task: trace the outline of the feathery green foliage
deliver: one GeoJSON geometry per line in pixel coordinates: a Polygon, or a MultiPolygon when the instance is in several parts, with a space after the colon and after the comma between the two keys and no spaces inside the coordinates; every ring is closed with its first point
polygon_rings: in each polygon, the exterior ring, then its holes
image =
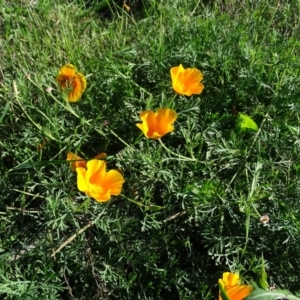
{"type": "Polygon", "coordinates": [[[299,21],[300,3],[296,1],[179,1],[133,1],[129,13],[120,3],[112,1],[59,1],[1,0],[0,5],[0,128],[1,132],[0,251],[0,294],[2,299],[216,299],[218,292],[217,282],[223,272],[230,270],[242,273],[246,281],[257,277],[262,268],[262,253],[270,287],[275,285],[299,293],[300,262],[299,157],[300,152],[299,101],[300,96],[299,21]],[[108,168],[121,168],[126,181],[121,195],[106,203],[98,203],[77,190],[76,177],[65,161],[68,150],[88,159],[103,151],[109,155],[108,168]],[[163,143],[173,152],[196,160],[187,161],[166,151],[158,141],[146,139],[136,127],[141,111],[169,106],[179,114],[174,132],[163,137],[163,143]],[[170,68],[179,65],[199,68],[204,74],[204,92],[199,96],[174,98],[170,77],[170,68]],[[87,89],[78,103],[65,103],[55,82],[59,68],[66,63],[74,64],[87,78],[87,89]],[[258,130],[239,133],[235,130],[239,113],[250,116],[258,130]],[[270,223],[262,224],[259,217],[266,214],[270,217],[270,223]],[[54,255],[51,255],[70,238],[75,238],[54,255]]]}

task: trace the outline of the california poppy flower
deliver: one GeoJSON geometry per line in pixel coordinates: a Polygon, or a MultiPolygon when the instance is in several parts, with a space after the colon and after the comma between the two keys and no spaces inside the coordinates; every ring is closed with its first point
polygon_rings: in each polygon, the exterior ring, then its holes
{"type": "Polygon", "coordinates": [[[106,171],[106,162],[102,160],[93,159],[93,160],[88,161],[86,165],[87,169],[80,167],[76,168],[77,176],[77,186],[80,191],[85,192],[89,196],[100,202],[104,202],[109,201],[112,195],[118,195],[121,193],[122,185],[125,181],[121,173],[115,170],[106,171]]]}
{"type": "Polygon", "coordinates": [[[173,124],[177,118],[177,114],[175,111],[168,108],[162,108],[155,112],[148,110],[144,111],[140,114],[140,118],[144,121],[135,125],[142,130],[144,134],[147,138],[156,139],[160,138],[166,134],[174,130],[173,124]]]}
{"type": "MultiPolygon", "coordinates": [[[[87,168],[86,167],[86,160],[77,155],[72,152],[68,152],[67,157],[67,161],[70,160],[77,160],[70,163],[71,169],[75,172],[77,167],[87,168]]],[[[106,153],[99,153],[95,158],[95,159],[99,159],[103,158],[107,156],[106,153]]]]}
{"type": "MultiPolygon", "coordinates": [[[[230,300],[241,300],[247,297],[251,292],[253,288],[249,285],[241,285],[240,282],[240,278],[238,274],[236,273],[225,272],[223,275],[222,279],[219,279],[219,283],[230,300]]],[[[220,294],[219,296],[219,300],[223,300],[220,294]]]]}
{"type": "Polygon", "coordinates": [[[204,85],[200,82],[203,80],[203,75],[201,71],[195,68],[190,68],[184,69],[182,65],[181,64],[177,67],[173,67],[170,69],[172,84],[173,89],[174,89],[177,94],[190,96],[194,94],[201,94],[203,89],[204,89],[204,85]]]}
{"type": "Polygon", "coordinates": [[[71,64],[67,64],[61,68],[57,77],[56,76],[56,80],[59,86],[63,91],[65,93],[66,97],[69,102],[75,102],[79,101],[82,95],[86,88],[86,80],[84,76],[80,73],[78,73],[75,66],[71,64]]]}

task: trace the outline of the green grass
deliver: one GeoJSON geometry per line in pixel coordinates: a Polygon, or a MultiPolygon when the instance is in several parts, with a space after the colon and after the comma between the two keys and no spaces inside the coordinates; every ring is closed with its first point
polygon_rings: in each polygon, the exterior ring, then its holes
{"type": "Polygon", "coordinates": [[[299,197],[300,175],[299,147],[300,49],[300,3],[296,1],[203,1],[134,1],[130,14],[112,1],[73,2],[42,0],[33,5],[27,0],[10,1],[2,0],[0,4],[0,130],[1,171],[0,210],[0,299],[217,299],[217,281],[225,271],[239,271],[246,281],[257,278],[264,255],[269,283],[299,293],[300,267],[299,253],[300,223],[299,197]],[[185,161],[169,153],[156,140],[147,140],[136,126],[141,110],[167,107],[174,95],[170,78],[170,68],[181,64],[185,67],[195,67],[203,71],[205,89],[201,95],[189,97],[178,96],[170,107],[179,113],[174,132],[163,137],[162,141],[173,152],[189,157],[193,154],[198,161],[185,161]],[[65,161],[68,150],[88,159],[103,151],[109,155],[109,168],[122,168],[125,179],[121,196],[115,197],[108,203],[100,204],[77,190],[76,177],[65,161]],[[87,78],[87,89],[79,102],[69,105],[62,100],[55,81],[59,68],[66,63],[73,63],[87,78]],[[249,115],[259,126],[258,132],[237,132],[235,111],[249,115]],[[95,224],[87,228],[53,257],[52,253],[74,234],[95,220],[95,224]],[[269,214],[270,222],[266,225],[260,224],[259,217],[269,214]],[[137,206],[123,197],[142,203],[144,207],[137,206]],[[162,210],[149,209],[151,205],[164,206],[162,210]]]}

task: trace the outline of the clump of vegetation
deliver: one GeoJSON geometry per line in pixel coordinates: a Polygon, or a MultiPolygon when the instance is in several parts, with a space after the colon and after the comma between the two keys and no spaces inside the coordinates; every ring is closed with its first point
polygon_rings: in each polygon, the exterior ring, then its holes
{"type": "MultiPolygon", "coordinates": [[[[299,293],[299,245],[300,227],[299,196],[299,95],[299,4],[274,1],[216,1],[207,3],[200,1],[136,1],[121,3],[110,1],[87,1],[5,1],[0,2],[0,101],[2,105],[0,116],[1,141],[0,242],[0,294],[3,299],[216,299],[221,291],[222,298],[237,299],[254,288],[248,299],[275,287],[299,293]]],[[[286,291],[278,291],[276,298],[299,299],[286,291]]]]}

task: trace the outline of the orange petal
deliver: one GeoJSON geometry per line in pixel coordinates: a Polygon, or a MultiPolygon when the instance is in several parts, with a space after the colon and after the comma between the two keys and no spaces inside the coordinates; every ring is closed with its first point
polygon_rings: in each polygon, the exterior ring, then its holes
{"type": "Polygon", "coordinates": [[[66,88],[67,86],[67,82],[73,77],[66,76],[62,74],[59,74],[56,78],[56,80],[60,88],[66,88]]]}
{"type": "Polygon", "coordinates": [[[149,138],[155,138],[154,135],[155,132],[157,132],[157,124],[156,113],[155,113],[152,111],[148,111],[147,116],[146,114],[146,119],[144,119],[144,124],[143,122],[144,128],[144,129],[148,129],[145,135],[149,138]]]}
{"type": "Polygon", "coordinates": [[[86,194],[100,202],[108,201],[111,197],[111,195],[119,195],[121,192],[122,185],[125,181],[122,175],[116,170],[111,170],[108,172],[106,172],[106,164],[104,160],[93,159],[87,162],[87,170],[83,168],[77,168],[77,181],[78,189],[86,193],[86,194]]]}
{"type": "Polygon", "coordinates": [[[100,153],[93,158],[97,159],[101,159],[107,157],[107,154],[103,152],[101,153],[100,153]]]}
{"type": "Polygon", "coordinates": [[[240,285],[242,286],[235,286],[227,290],[226,291],[227,294],[230,300],[242,300],[248,296],[251,292],[252,290],[252,286],[244,285],[240,285]]]}
{"type": "Polygon", "coordinates": [[[142,123],[136,123],[138,124],[134,124],[146,135],[146,132],[149,130],[144,130],[144,127],[142,123]]]}
{"type": "Polygon", "coordinates": [[[157,113],[161,118],[160,120],[165,123],[172,124],[174,123],[177,118],[177,113],[175,111],[168,108],[162,108],[158,110],[157,113]]]}
{"type": "Polygon", "coordinates": [[[171,77],[172,81],[175,80],[179,79],[178,78],[179,67],[172,67],[170,70],[171,77]]]}
{"type": "Polygon", "coordinates": [[[76,171],[76,168],[79,167],[86,168],[86,161],[84,160],[83,159],[72,152],[68,152],[67,157],[67,161],[70,160],[77,160],[79,161],[74,161],[70,163],[71,169],[74,171],[76,171]]]}
{"type": "Polygon", "coordinates": [[[137,127],[141,129],[147,138],[155,139],[159,139],[160,138],[166,134],[174,130],[174,126],[172,125],[175,121],[177,117],[177,113],[174,111],[168,108],[162,108],[157,111],[158,112],[148,111],[148,110],[141,113],[140,116],[143,122],[142,124],[136,124],[137,127]]]}
{"type": "Polygon", "coordinates": [[[113,195],[118,195],[121,193],[122,185],[125,181],[121,173],[116,170],[110,170],[107,174],[103,183],[104,190],[110,190],[110,193],[113,195]]]}
{"type": "Polygon", "coordinates": [[[178,67],[172,67],[170,70],[172,80],[173,78],[176,79],[178,78],[178,75],[184,71],[184,69],[181,63],[178,67]]]}
{"type": "Polygon", "coordinates": [[[87,162],[87,167],[86,180],[89,182],[93,184],[99,185],[99,182],[101,182],[103,176],[105,176],[105,169],[106,165],[105,161],[101,160],[93,159],[87,162]]]}
{"type": "Polygon", "coordinates": [[[75,102],[79,101],[82,96],[82,94],[86,88],[86,80],[84,76],[82,74],[78,73],[77,73],[73,79],[73,80],[71,83],[72,87],[70,91],[67,96],[68,101],[71,102],[75,102]]]}
{"type": "Polygon", "coordinates": [[[225,272],[224,274],[223,272],[223,280],[225,288],[227,289],[231,287],[239,285],[240,279],[238,273],[225,272]]]}
{"type": "Polygon", "coordinates": [[[180,78],[182,74],[184,71],[184,69],[182,65],[181,65],[177,67],[173,67],[170,69],[172,84],[172,86],[176,93],[181,94],[182,94],[182,83],[180,82],[180,78]]]}
{"type": "Polygon", "coordinates": [[[82,92],[84,92],[86,88],[87,84],[86,79],[83,74],[79,73],[76,73],[77,78],[78,78],[82,85],[82,92]]]}
{"type": "Polygon", "coordinates": [[[184,72],[184,79],[193,80],[191,81],[199,82],[203,80],[203,75],[201,71],[195,68],[187,68],[184,72]]]}
{"type": "Polygon", "coordinates": [[[149,114],[153,115],[155,114],[151,111],[147,110],[145,111],[143,111],[140,115],[141,120],[142,118],[143,123],[140,123],[136,124],[137,127],[141,129],[145,136],[149,138],[148,133],[149,129],[148,120],[149,117],[148,116],[149,114]]]}
{"type": "Polygon", "coordinates": [[[184,95],[190,96],[194,94],[200,94],[202,91],[204,87],[202,83],[200,83],[203,79],[203,75],[201,71],[195,68],[190,68],[184,69],[182,65],[178,66],[180,67],[175,67],[171,68],[170,73],[171,71],[172,86],[175,92],[179,94],[184,95]]]}
{"type": "Polygon", "coordinates": [[[86,180],[86,169],[84,168],[78,167],[80,168],[76,168],[77,176],[77,186],[80,191],[84,192],[88,191],[89,188],[87,183],[86,180]]]}
{"type": "Polygon", "coordinates": [[[65,94],[64,97],[70,102],[75,102],[79,100],[81,98],[82,94],[85,90],[87,85],[85,77],[80,73],[76,73],[76,68],[75,66],[71,64],[67,64],[61,68],[57,77],[56,76],[56,80],[58,84],[61,89],[65,90],[65,94]]]}
{"type": "Polygon", "coordinates": [[[157,111],[156,116],[157,122],[157,126],[156,131],[162,136],[174,130],[174,126],[172,125],[175,121],[177,117],[177,113],[175,111],[168,108],[162,108],[157,111]]]}
{"type": "Polygon", "coordinates": [[[59,74],[63,75],[67,77],[72,77],[74,76],[76,71],[76,67],[75,66],[71,64],[66,64],[68,65],[64,65],[59,71],[59,74]]]}
{"type": "Polygon", "coordinates": [[[110,200],[111,196],[110,190],[108,190],[108,191],[100,193],[91,193],[90,196],[99,202],[106,202],[110,200]]]}

